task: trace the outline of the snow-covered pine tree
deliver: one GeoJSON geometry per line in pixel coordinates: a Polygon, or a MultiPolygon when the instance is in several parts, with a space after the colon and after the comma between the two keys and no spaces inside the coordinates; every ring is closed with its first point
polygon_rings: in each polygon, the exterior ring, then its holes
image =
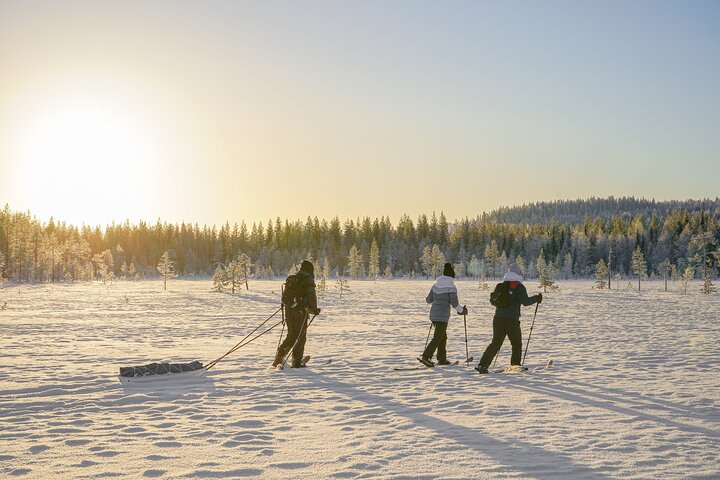
{"type": "Polygon", "coordinates": [[[641,288],[641,279],[647,278],[647,266],[644,255],[639,245],[635,249],[632,255],[632,262],[631,267],[633,272],[636,276],[638,280],[638,292],[641,288]]]}
{"type": "Polygon", "coordinates": [[[505,251],[506,250],[503,250],[500,255],[498,259],[498,270],[503,273],[507,271],[509,266],[509,263],[507,255],[505,251]]]}
{"type": "Polygon", "coordinates": [[[328,258],[325,256],[322,261],[321,272],[320,270],[321,276],[321,277],[327,281],[329,279],[330,275],[330,266],[328,258]]]}
{"type": "Polygon", "coordinates": [[[218,292],[223,292],[227,286],[228,281],[225,269],[220,265],[218,265],[215,270],[213,277],[213,283],[212,290],[218,292]]]}
{"type": "Polygon", "coordinates": [[[669,258],[667,258],[658,266],[659,272],[663,277],[664,281],[664,291],[667,292],[667,287],[668,279],[672,271],[672,266],[669,258]]]}
{"type": "Polygon", "coordinates": [[[420,265],[423,272],[428,280],[431,274],[433,265],[431,249],[430,245],[426,245],[423,249],[422,254],[420,258],[420,265]]]}
{"type": "Polygon", "coordinates": [[[369,258],[369,274],[374,281],[376,280],[380,273],[380,269],[379,258],[380,254],[379,249],[377,243],[375,239],[373,239],[370,249],[369,258]]]}
{"type": "Polygon", "coordinates": [[[167,282],[168,278],[172,278],[177,276],[175,272],[175,266],[174,262],[171,258],[170,250],[163,252],[160,258],[159,262],[156,267],[158,271],[161,275],[163,279],[164,285],[164,290],[167,290],[167,282]]]}
{"type": "Polygon", "coordinates": [[[481,267],[481,261],[473,254],[470,261],[468,265],[468,272],[470,276],[474,278],[478,278],[484,274],[481,267]]]}
{"type": "Polygon", "coordinates": [[[483,273],[479,279],[478,288],[481,291],[488,291],[490,288],[486,280],[485,274],[483,273]]]}
{"type": "Polygon", "coordinates": [[[361,279],[365,276],[364,267],[364,263],[362,255],[356,245],[353,244],[350,249],[348,255],[348,270],[350,275],[352,279],[357,280],[361,279]]]}
{"type": "Polygon", "coordinates": [[[246,290],[249,290],[248,279],[253,265],[249,256],[244,253],[238,254],[237,260],[239,272],[240,277],[242,278],[242,282],[245,284],[246,290]]]}
{"type": "Polygon", "coordinates": [[[716,290],[712,282],[709,277],[710,276],[705,276],[704,278],[703,285],[701,289],[701,293],[705,294],[709,294],[708,295],[712,293],[716,290]]]}
{"type": "Polygon", "coordinates": [[[716,257],[715,253],[717,248],[714,235],[710,232],[703,232],[693,237],[689,245],[689,257],[691,264],[695,267],[696,271],[702,271],[703,285],[701,289],[701,293],[706,294],[710,294],[715,290],[710,277],[710,273],[715,267],[714,262],[716,257]]]}
{"type": "Polygon", "coordinates": [[[554,290],[555,265],[552,261],[548,264],[545,264],[544,253],[542,248],[538,257],[537,262],[538,276],[539,286],[543,288],[543,292],[547,292],[548,287],[549,289],[554,290]]]}
{"type": "Polygon", "coordinates": [[[687,294],[687,288],[689,283],[694,277],[695,273],[695,269],[691,266],[687,266],[684,271],[680,278],[681,285],[683,292],[683,294],[687,294]]]}
{"type": "Polygon", "coordinates": [[[522,256],[518,254],[513,262],[517,264],[521,271],[523,276],[525,276],[525,268],[526,270],[525,262],[522,256]]]}
{"type": "Polygon", "coordinates": [[[326,278],[322,277],[321,277],[317,284],[316,289],[317,293],[320,298],[324,297],[327,287],[327,282],[326,278]]]}
{"type": "Polygon", "coordinates": [[[383,275],[384,278],[389,280],[390,279],[394,278],[393,277],[392,271],[389,265],[385,268],[383,275]]]}
{"type": "Polygon", "coordinates": [[[137,268],[134,261],[133,261],[129,264],[128,271],[128,277],[132,280],[137,280],[139,276],[137,270],[137,268]]]}
{"type": "Polygon", "coordinates": [[[496,278],[497,272],[497,262],[499,255],[498,247],[496,240],[493,239],[489,245],[486,245],[484,252],[484,257],[485,263],[487,268],[491,269],[492,273],[492,279],[496,278]]]}
{"type": "Polygon", "coordinates": [[[601,258],[597,263],[595,267],[595,271],[596,287],[599,289],[604,289],[607,284],[607,280],[609,273],[605,261],[601,258]]]}
{"type": "Polygon", "coordinates": [[[4,254],[0,250],[0,284],[3,284],[5,281],[4,271],[5,267],[5,258],[4,254]]]}
{"type": "Polygon", "coordinates": [[[436,278],[442,271],[446,260],[444,255],[437,244],[432,245],[431,253],[432,265],[431,270],[433,277],[436,278]]]}
{"type": "Polygon", "coordinates": [[[573,274],[573,259],[572,255],[569,251],[564,258],[562,269],[562,275],[564,279],[568,279],[572,278],[573,274]]]}
{"type": "Polygon", "coordinates": [[[225,277],[227,281],[227,285],[229,285],[233,294],[236,292],[236,288],[239,287],[242,282],[242,274],[241,270],[240,265],[237,260],[234,260],[229,263],[225,269],[225,277]]]}
{"type": "Polygon", "coordinates": [[[341,299],[343,294],[345,292],[351,292],[348,280],[341,277],[338,277],[336,281],[336,288],[339,290],[340,296],[341,299]]]}

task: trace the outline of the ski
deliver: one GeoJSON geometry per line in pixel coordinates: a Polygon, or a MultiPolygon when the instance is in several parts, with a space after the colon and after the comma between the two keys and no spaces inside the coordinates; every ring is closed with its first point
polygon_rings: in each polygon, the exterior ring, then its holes
{"type": "MultiPolygon", "coordinates": [[[[317,366],[324,366],[329,365],[332,363],[332,359],[327,359],[319,363],[317,363],[317,366]]],[[[311,358],[311,356],[304,356],[301,361],[302,365],[307,366],[307,365],[311,358]]],[[[283,369],[282,365],[278,365],[278,366],[274,368],[279,369],[277,370],[283,369]]]]}
{"type": "Polygon", "coordinates": [[[553,361],[551,358],[545,365],[534,368],[531,371],[528,367],[520,365],[516,365],[499,369],[489,371],[488,373],[499,374],[516,374],[526,372],[541,372],[552,367],[553,365],[553,361]]]}
{"type": "MultiPolygon", "coordinates": [[[[399,371],[408,371],[421,370],[429,368],[433,368],[423,363],[423,366],[407,367],[396,367],[392,370],[399,371]]],[[[444,366],[458,366],[461,362],[458,360],[448,365],[443,365],[435,364],[435,366],[443,367],[444,366]]],[[[471,362],[474,359],[471,356],[467,361],[467,363],[471,362]]]]}
{"type": "MultiPolygon", "coordinates": [[[[311,357],[312,356],[304,356],[301,360],[301,364],[304,365],[305,365],[310,361],[311,357]]],[[[279,370],[285,369],[284,368],[283,364],[279,364],[275,367],[278,371],[279,370]]]]}

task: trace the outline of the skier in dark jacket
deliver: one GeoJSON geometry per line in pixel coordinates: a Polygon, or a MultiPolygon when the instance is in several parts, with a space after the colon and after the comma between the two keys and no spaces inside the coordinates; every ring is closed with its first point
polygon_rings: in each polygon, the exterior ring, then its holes
{"type": "Polygon", "coordinates": [[[309,314],[318,315],[321,311],[317,306],[317,299],[314,278],[314,267],[312,263],[306,260],[301,265],[300,269],[296,275],[301,293],[297,306],[286,308],[286,314],[287,336],[278,348],[272,366],[280,365],[292,347],[291,367],[296,368],[306,367],[302,362],[306,338],[306,333],[309,314]]]}
{"type": "Polygon", "coordinates": [[[457,293],[457,289],[454,284],[455,273],[451,263],[445,263],[443,275],[439,276],[426,298],[427,303],[431,304],[429,317],[434,328],[433,337],[418,360],[428,367],[433,367],[432,357],[437,349],[438,365],[446,365],[450,363],[447,359],[446,345],[448,341],[446,332],[450,315],[450,308],[454,307],[459,315],[465,315],[469,312],[465,306],[460,307],[457,293]]]}
{"type": "Polygon", "coordinates": [[[476,369],[480,374],[488,373],[488,368],[499,351],[506,336],[510,339],[512,348],[511,365],[521,365],[522,343],[520,324],[520,305],[528,306],[542,301],[542,293],[529,297],[525,286],[521,283],[523,279],[518,264],[512,263],[503,279],[503,284],[499,284],[497,288],[501,286],[508,288],[509,302],[505,307],[496,307],[493,323],[493,336],[492,341],[486,349],[476,369]]]}

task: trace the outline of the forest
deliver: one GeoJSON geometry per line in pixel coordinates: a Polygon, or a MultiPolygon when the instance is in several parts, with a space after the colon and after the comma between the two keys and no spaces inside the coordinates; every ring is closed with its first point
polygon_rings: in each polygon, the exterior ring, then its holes
{"type": "Polygon", "coordinates": [[[253,278],[280,278],[288,274],[304,259],[311,259],[325,276],[358,279],[397,278],[433,278],[447,261],[453,263],[458,277],[494,279],[502,275],[511,261],[520,264],[528,278],[537,278],[539,265],[548,265],[558,278],[594,278],[599,268],[606,268],[614,278],[680,275],[689,268],[700,278],[717,278],[720,257],[720,199],[659,202],[628,197],[612,198],[546,202],[501,209],[471,218],[449,221],[443,213],[420,214],[415,221],[404,214],[395,225],[386,217],[350,220],[309,218],[302,220],[275,219],[248,225],[244,222],[215,226],[181,223],[123,223],[104,226],[75,226],[53,220],[41,222],[29,212],[12,211],[7,204],[0,212],[0,280],[22,283],[86,281],[158,277],[161,257],[166,270],[169,259],[175,276],[205,277],[241,258],[253,278]],[[638,254],[643,260],[638,270],[638,254]]]}

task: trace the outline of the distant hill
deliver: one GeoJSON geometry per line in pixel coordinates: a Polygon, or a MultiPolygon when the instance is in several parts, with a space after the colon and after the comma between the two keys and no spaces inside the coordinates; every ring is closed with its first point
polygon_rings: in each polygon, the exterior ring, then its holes
{"type": "Polygon", "coordinates": [[[592,197],[588,199],[562,200],[525,204],[521,206],[505,207],[500,208],[485,215],[486,219],[501,223],[524,224],[549,224],[554,219],[561,224],[575,224],[582,223],[587,215],[590,219],[599,218],[606,219],[615,216],[619,216],[627,220],[638,215],[644,218],[650,217],[653,213],[662,218],[674,210],[686,210],[690,212],[698,212],[702,210],[709,212],[720,211],[720,199],[656,201],[631,197],[610,198],[596,198],[592,197]]]}

